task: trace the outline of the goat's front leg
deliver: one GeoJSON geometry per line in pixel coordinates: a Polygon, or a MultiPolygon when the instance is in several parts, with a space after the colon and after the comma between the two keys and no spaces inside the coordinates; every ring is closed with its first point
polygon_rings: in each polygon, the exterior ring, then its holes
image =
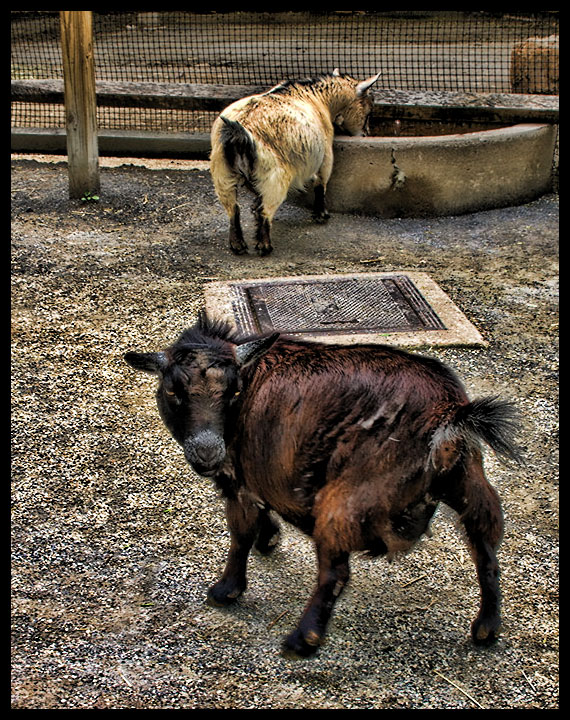
{"type": "Polygon", "coordinates": [[[313,217],[314,220],[319,223],[325,223],[330,217],[330,215],[326,209],[325,204],[325,186],[321,184],[317,184],[314,188],[314,194],[313,217]]]}
{"type": "Polygon", "coordinates": [[[259,530],[257,538],[255,542],[255,547],[262,555],[269,555],[275,548],[279,542],[280,534],[280,527],[270,516],[269,510],[261,510],[259,517],[259,530]]]}
{"type": "Polygon", "coordinates": [[[231,543],[225,569],[220,580],[209,589],[207,599],[209,604],[215,606],[226,606],[232,604],[243,592],[246,588],[247,584],[246,572],[249,553],[259,531],[259,509],[254,505],[246,502],[242,503],[239,498],[227,499],[226,515],[231,538],[231,543]]]}
{"type": "Polygon", "coordinates": [[[325,223],[330,217],[325,205],[326,188],[332,171],[333,160],[332,146],[325,151],[323,162],[315,178],[314,193],[313,216],[314,220],[319,223],[325,223]]]}
{"type": "Polygon", "coordinates": [[[289,657],[307,657],[315,653],[323,640],[330,617],[335,603],[349,579],[349,554],[344,552],[332,554],[318,547],[319,572],[317,588],[313,594],[296,629],[285,638],[282,652],[289,657]]]}

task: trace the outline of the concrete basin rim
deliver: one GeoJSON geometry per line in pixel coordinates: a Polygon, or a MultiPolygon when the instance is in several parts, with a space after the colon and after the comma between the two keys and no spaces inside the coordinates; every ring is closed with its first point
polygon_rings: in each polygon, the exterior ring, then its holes
{"type": "Polygon", "coordinates": [[[455,144],[468,145],[479,143],[483,141],[490,142],[504,142],[510,140],[519,140],[526,136],[530,139],[535,136],[541,135],[551,128],[550,124],[528,123],[518,123],[507,127],[495,128],[464,133],[453,133],[442,135],[408,136],[403,137],[381,136],[367,136],[359,137],[339,136],[334,139],[334,145],[355,145],[364,146],[369,145],[380,149],[384,146],[388,148],[424,145],[451,145],[455,144]]]}

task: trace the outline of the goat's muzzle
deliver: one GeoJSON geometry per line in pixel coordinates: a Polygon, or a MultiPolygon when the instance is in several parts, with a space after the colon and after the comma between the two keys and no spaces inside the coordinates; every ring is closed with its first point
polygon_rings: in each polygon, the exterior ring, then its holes
{"type": "Polygon", "coordinates": [[[223,438],[216,433],[210,430],[203,430],[196,434],[187,438],[184,443],[184,450],[185,458],[195,471],[199,474],[206,477],[212,477],[217,473],[224,460],[226,452],[226,447],[223,438]]]}

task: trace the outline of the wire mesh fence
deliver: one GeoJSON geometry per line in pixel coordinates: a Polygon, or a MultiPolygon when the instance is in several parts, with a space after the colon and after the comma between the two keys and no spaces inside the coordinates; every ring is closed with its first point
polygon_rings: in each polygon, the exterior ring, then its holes
{"type": "MultiPolygon", "coordinates": [[[[97,81],[254,85],[270,87],[285,78],[310,76],[338,69],[360,79],[382,71],[377,89],[487,93],[531,93],[558,94],[558,12],[519,13],[407,11],[403,12],[290,12],[284,13],[107,11],[93,14],[96,76],[97,81]]],[[[59,14],[52,11],[11,11],[12,79],[62,79],[59,14]]],[[[208,132],[217,113],[147,108],[99,107],[98,116],[99,127],[111,129],[208,132]]],[[[12,105],[13,127],[63,127],[65,122],[63,106],[15,101],[12,105]]]]}

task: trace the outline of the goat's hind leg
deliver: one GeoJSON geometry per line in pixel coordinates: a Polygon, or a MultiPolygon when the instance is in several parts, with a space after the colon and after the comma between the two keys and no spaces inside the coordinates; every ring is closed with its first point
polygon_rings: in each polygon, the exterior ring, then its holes
{"type": "Polygon", "coordinates": [[[255,192],[255,197],[252,208],[256,221],[256,251],[259,256],[262,257],[271,253],[273,249],[271,241],[271,221],[264,211],[263,197],[259,194],[255,192]]]}
{"type": "Polygon", "coordinates": [[[480,454],[476,452],[469,456],[461,468],[459,462],[448,487],[453,488],[447,491],[442,500],[459,513],[460,520],[464,527],[476,567],[481,595],[479,612],[471,627],[471,632],[474,643],[488,645],[495,641],[501,623],[500,612],[500,603],[499,568],[496,552],[501,540],[503,531],[503,517],[500,502],[496,492],[485,478],[480,454]]]}
{"type": "Polygon", "coordinates": [[[240,212],[239,207],[236,202],[233,209],[233,213],[230,216],[230,221],[229,242],[230,248],[234,254],[239,255],[247,253],[248,247],[244,239],[240,221],[240,212]]]}
{"type": "Polygon", "coordinates": [[[238,177],[227,165],[224,160],[219,160],[217,156],[213,156],[211,162],[211,173],[216,193],[228,216],[230,224],[229,233],[229,243],[231,251],[238,255],[243,254],[247,252],[247,245],[244,239],[243,233],[240,221],[240,211],[237,199],[237,195],[238,177]]]}
{"type": "Polygon", "coordinates": [[[263,185],[259,183],[251,188],[254,192],[256,197],[252,209],[256,218],[256,250],[259,256],[266,256],[272,252],[271,231],[273,219],[277,211],[286,198],[292,178],[290,173],[281,170],[274,172],[271,178],[271,182],[266,181],[263,185]]]}

